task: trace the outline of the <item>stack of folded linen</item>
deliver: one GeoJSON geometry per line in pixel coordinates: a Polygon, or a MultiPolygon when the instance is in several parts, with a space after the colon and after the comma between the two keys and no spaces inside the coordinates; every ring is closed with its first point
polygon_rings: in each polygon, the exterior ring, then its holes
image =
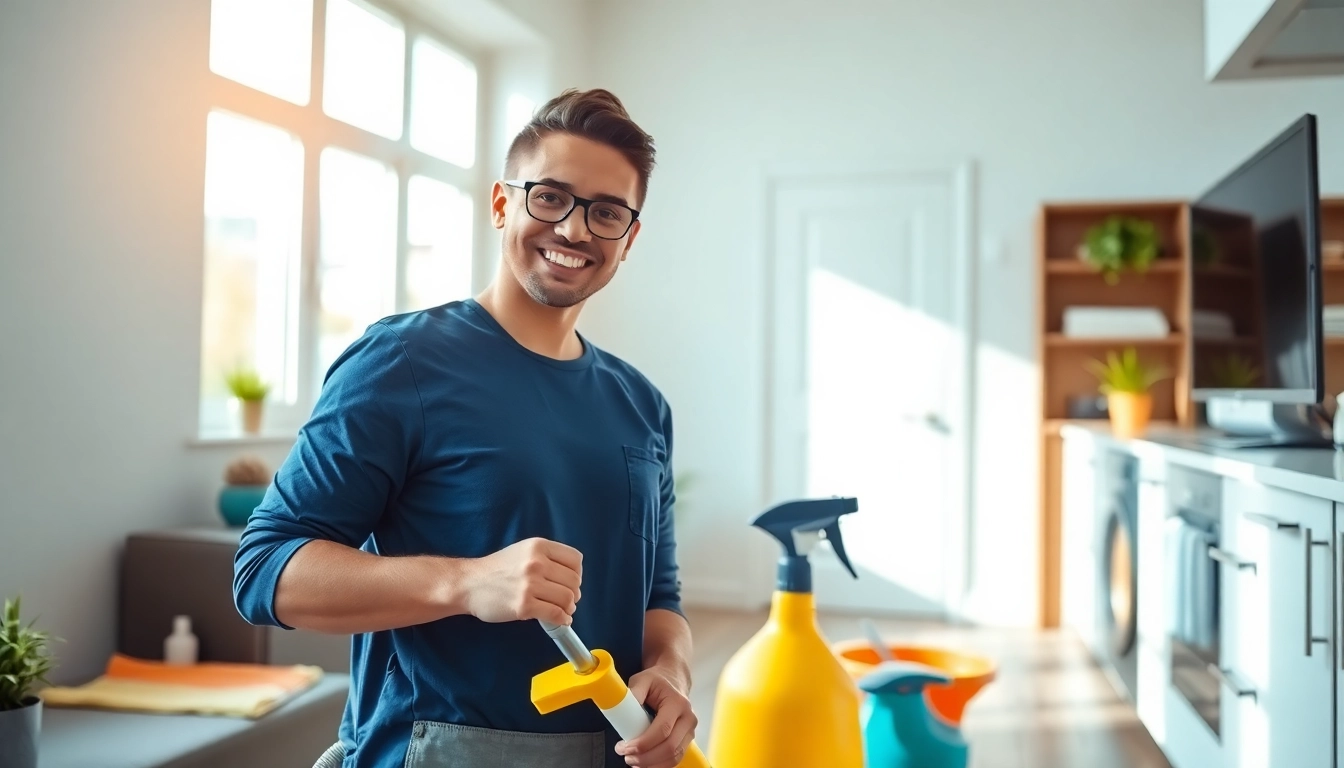
{"type": "Polygon", "coordinates": [[[1161,338],[1170,334],[1170,326],[1160,309],[1149,307],[1087,306],[1071,306],[1064,309],[1062,317],[1062,332],[1064,336],[1074,338],[1161,338]]]}
{"type": "Polygon", "coordinates": [[[1323,307],[1323,333],[1327,336],[1344,336],[1344,305],[1327,305],[1323,307]]]}
{"type": "Polygon", "coordinates": [[[54,707],[86,707],[128,711],[235,716],[255,719],[271,711],[290,698],[316,684],[324,674],[320,668],[306,665],[283,666],[214,662],[178,666],[114,654],[102,675],[90,682],[77,687],[49,687],[40,692],[45,704],[54,707]]]}

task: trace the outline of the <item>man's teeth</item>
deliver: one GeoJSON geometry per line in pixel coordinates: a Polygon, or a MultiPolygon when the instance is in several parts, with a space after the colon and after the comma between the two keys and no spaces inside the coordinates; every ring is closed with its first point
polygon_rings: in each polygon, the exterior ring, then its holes
{"type": "Polygon", "coordinates": [[[543,250],[543,255],[548,261],[572,268],[580,268],[588,263],[586,259],[572,257],[567,255],[547,250],[543,250]]]}

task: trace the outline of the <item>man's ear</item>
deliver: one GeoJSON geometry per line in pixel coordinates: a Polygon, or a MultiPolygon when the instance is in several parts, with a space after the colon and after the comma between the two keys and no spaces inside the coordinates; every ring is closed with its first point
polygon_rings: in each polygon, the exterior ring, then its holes
{"type": "Polygon", "coordinates": [[[640,230],[642,223],[640,220],[636,220],[633,224],[620,256],[621,261],[626,260],[628,254],[640,230]]]}
{"type": "Polygon", "coordinates": [[[505,190],[505,185],[498,181],[492,185],[490,210],[492,226],[497,229],[502,229],[505,222],[505,210],[508,199],[505,190]]]}

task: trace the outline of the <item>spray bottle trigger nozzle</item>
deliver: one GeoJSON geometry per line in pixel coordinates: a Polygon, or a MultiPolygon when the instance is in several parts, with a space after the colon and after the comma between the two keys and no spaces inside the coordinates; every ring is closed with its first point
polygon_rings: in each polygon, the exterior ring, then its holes
{"type": "Polygon", "coordinates": [[[845,550],[840,530],[839,518],[824,528],[826,538],[837,557],[854,579],[857,579],[857,574],[849,560],[845,550]]]}

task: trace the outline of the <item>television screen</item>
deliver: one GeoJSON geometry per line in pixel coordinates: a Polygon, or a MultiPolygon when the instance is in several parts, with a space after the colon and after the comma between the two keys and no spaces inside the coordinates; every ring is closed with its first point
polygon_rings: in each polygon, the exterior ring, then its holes
{"type": "Polygon", "coordinates": [[[1197,401],[1219,396],[1313,404],[1324,400],[1321,343],[1322,312],[1320,295],[1319,212],[1315,120],[1308,114],[1195,201],[1191,211],[1190,234],[1191,283],[1192,395],[1197,401]]]}

